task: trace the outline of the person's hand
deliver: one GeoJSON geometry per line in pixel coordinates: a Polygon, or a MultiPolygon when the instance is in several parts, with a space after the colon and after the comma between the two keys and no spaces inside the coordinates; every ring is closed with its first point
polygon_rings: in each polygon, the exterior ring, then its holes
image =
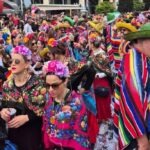
{"type": "Polygon", "coordinates": [[[29,121],[29,119],[27,115],[18,115],[20,116],[15,116],[13,119],[8,122],[8,128],[17,128],[23,125],[27,122],[29,121]]]}
{"type": "Polygon", "coordinates": [[[143,135],[143,136],[137,139],[138,145],[138,150],[150,150],[150,147],[147,136],[145,135],[143,135]]]}
{"type": "Polygon", "coordinates": [[[2,109],[0,115],[1,113],[1,118],[7,122],[10,120],[10,110],[9,112],[8,108],[4,108],[2,109]]]}
{"type": "Polygon", "coordinates": [[[85,89],[84,88],[80,88],[79,91],[80,94],[82,95],[85,91],[85,89]]]}
{"type": "Polygon", "coordinates": [[[78,43],[74,42],[74,47],[76,48],[80,48],[82,46],[78,43]]]}

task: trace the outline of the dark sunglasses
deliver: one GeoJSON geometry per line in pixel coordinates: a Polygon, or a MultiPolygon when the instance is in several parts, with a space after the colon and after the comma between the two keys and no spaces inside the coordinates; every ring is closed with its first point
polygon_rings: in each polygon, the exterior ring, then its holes
{"type": "Polygon", "coordinates": [[[119,30],[123,32],[127,31],[128,30],[123,28],[121,29],[119,30]]]}
{"type": "Polygon", "coordinates": [[[36,42],[33,42],[32,45],[33,46],[37,44],[36,42]]]}
{"type": "Polygon", "coordinates": [[[11,65],[13,62],[17,65],[20,64],[20,60],[18,59],[14,59],[10,60],[11,65]]]}
{"type": "Polygon", "coordinates": [[[50,89],[50,87],[55,90],[59,88],[58,87],[63,83],[63,81],[59,83],[57,83],[51,84],[51,85],[47,83],[46,85],[46,89],[50,89]]]}

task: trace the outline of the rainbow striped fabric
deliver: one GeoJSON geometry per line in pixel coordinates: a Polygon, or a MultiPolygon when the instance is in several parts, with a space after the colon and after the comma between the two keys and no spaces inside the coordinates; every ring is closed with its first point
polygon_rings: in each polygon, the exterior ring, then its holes
{"type": "Polygon", "coordinates": [[[109,57],[111,69],[115,76],[115,73],[116,75],[120,67],[120,62],[121,64],[122,57],[119,52],[119,47],[121,43],[121,39],[119,38],[114,37],[114,33],[112,28],[109,24],[107,27],[106,33],[107,32],[106,42],[107,44],[107,52],[109,57]]]}
{"type": "Polygon", "coordinates": [[[128,54],[124,55],[123,62],[122,60],[120,71],[119,69],[118,75],[116,79],[115,100],[114,109],[115,109],[114,120],[115,132],[117,137],[119,141],[119,149],[121,150],[128,146],[132,140],[150,132],[150,62],[146,56],[138,51],[137,49],[131,49],[128,54]]]}

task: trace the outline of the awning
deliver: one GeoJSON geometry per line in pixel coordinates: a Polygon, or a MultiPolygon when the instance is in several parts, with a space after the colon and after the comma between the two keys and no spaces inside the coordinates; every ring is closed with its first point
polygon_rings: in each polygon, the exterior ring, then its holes
{"type": "Polygon", "coordinates": [[[82,9],[80,5],[40,5],[36,4],[38,5],[33,5],[35,6],[39,8],[39,9],[44,11],[53,10],[78,10],[82,9]]]}

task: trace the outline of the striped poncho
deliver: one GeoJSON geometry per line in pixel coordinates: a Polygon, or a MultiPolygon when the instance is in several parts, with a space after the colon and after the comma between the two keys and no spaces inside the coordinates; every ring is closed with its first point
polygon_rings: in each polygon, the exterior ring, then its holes
{"type": "Polygon", "coordinates": [[[120,67],[120,62],[121,64],[122,57],[119,52],[119,47],[121,43],[121,39],[114,36],[115,33],[113,31],[112,26],[108,25],[107,28],[106,32],[107,32],[106,42],[107,44],[107,52],[109,57],[111,69],[115,77],[120,67]]]}
{"type": "Polygon", "coordinates": [[[130,144],[132,140],[150,132],[150,63],[147,57],[146,56],[135,49],[131,49],[128,54],[125,55],[121,65],[121,67],[116,80],[115,99],[115,106],[114,104],[115,109],[114,120],[115,132],[119,141],[119,148],[120,150],[124,148],[130,144]]]}

